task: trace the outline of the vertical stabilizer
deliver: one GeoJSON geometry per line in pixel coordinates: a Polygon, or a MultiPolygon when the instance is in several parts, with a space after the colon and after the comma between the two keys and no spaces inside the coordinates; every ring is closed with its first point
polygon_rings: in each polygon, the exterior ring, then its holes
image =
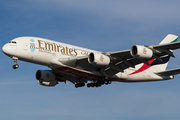
{"type": "MultiPolygon", "coordinates": [[[[154,65],[163,71],[166,70],[168,63],[170,59],[170,56],[168,55],[166,56],[165,56],[160,59],[164,60],[161,62],[157,60],[154,61],[154,65]]],[[[177,42],[178,36],[172,34],[168,34],[160,43],[161,44],[172,43],[177,42]]],[[[174,52],[172,50],[169,51],[174,52]]]]}

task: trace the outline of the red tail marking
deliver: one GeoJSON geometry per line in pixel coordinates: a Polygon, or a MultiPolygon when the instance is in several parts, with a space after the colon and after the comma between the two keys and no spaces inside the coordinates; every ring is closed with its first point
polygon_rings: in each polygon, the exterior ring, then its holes
{"type": "MultiPolygon", "coordinates": [[[[143,65],[143,66],[136,71],[128,75],[131,75],[139,73],[144,71],[150,67],[151,67],[151,66],[144,64],[143,65]]],[[[147,62],[151,65],[153,63],[154,59],[150,60],[147,62]]]]}

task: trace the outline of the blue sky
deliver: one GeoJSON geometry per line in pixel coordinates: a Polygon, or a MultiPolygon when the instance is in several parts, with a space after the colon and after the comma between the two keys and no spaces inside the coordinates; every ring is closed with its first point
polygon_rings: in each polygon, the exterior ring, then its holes
{"type": "MultiPolygon", "coordinates": [[[[33,36],[46,38],[104,52],[115,51],[130,49],[132,45],[151,45],[158,44],[167,34],[171,33],[180,36],[180,1],[174,0],[130,0],[126,1],[116,0],[33,0],[8,0],[4,1],[0,0],[0,46],[2,47],[4,44],[17,37],[24,36],[33,36]]],[[[20,68],[16,70],[12,70],[13,61],[1,52],[0,54],[1,58],[0,67],[1,72],[0,87],[0,119],[5,120],[10,120],[14,119],[23,120],[47,120],[51,119],[56,120],[62,119],[67,120],[90,120],[94,119],[103,120],[107,120],[111,119],[116,120],[122,119],[123,120],[157,120],[162,119],[167,120],[171,119],[176,120],[180,120],[180,75],[175,76],[174,80],[163,81],[159,82],[137,83],[113,83],[108,86],[103,86],[99,88],[90,88],[85,87],[76,89],[73,84],[69,83],[66,86],[63,82],[52,88],[40,86],[35,78],[36,71],[40,69],[44,70],[49,68],[38,65],[27,63],[19,61],[20,68]]],[[[180,67],[179,61],[180,59],[180,50],[175,51],[176,59],[172,58],[167,69],[171,69],[180,67]]]]}

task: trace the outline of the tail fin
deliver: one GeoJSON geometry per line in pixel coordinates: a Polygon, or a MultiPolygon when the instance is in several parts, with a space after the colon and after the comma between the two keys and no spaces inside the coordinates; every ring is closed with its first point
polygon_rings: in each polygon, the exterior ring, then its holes
{"type": "MultiPolygon", "coordinates": [[[[160,59],[164,60],[161,62],[157,60],[154,61],[152,65],[153,66],[154,65],[160,69],[160,70],[165,71],[167,67],[168,63],[170,59],[170,56],[168,55],[166,56],[164,56],[160,59]]],[[[177,42],[178,36],[172,34],[168,34],[160,43],[161,44],[172,43],[177,42]]],[[[171,52],[173,52],[172,50],[171,52]]]]}

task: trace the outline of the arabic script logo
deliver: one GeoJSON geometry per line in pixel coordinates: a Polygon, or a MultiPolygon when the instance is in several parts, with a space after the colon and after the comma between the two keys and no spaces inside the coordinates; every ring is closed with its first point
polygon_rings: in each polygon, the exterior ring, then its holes
{"type": "Polygon", "coordinates": [[[104,58],[102,54],[100,57],[100,61],[103,62],[104,60],[104,58]]]}
{"type": "Polygon", "coordinates": [[[144,48],[143,51],[144,54],[148,53],[147,52],[146,48],[144,48]]]}
{"type": "Polygon", "coordinates": [[[34,44],[35,40],[34,39],[30,39],[31,44],[30,42],[30,48],[31,52],[34,52],[35,50],[35,42],[34,44]]]}

